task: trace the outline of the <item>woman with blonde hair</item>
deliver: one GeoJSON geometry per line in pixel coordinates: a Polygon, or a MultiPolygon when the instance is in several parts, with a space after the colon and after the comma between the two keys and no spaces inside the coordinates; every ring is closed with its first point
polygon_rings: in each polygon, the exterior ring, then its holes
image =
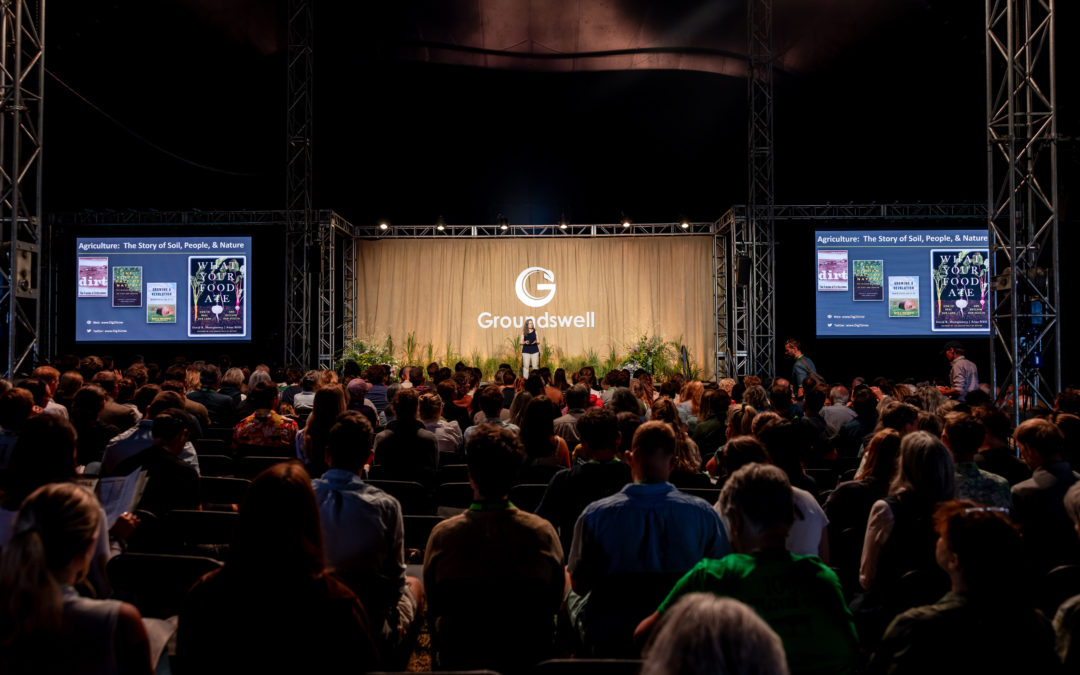
{"type": "Polygon", "coordinates": [[[18,510],[11,540],[4,546],[0,568],[0,672],[11,673],[26,672],[148,674],[152,672],[148,640],[139,611],[131,605],[114,600],[98,600],[80,597],[74,587],[86,574],[97,547],[103,512],[93,494],[72,483],[49,483],[33,491],[18,510]]]}
{"type": "Polygon", "coordinates": [[[665,422],[674,430],[676,438],[675,458],[669,481],[678,486],[691,488],[700,487],[712,487],[711,481],[702,472],[702,462],[698,446],[690,437],[685,426],[681,420],[674,402],[663,396],[655,404],[651,412],[650,419],[665,422]]]}

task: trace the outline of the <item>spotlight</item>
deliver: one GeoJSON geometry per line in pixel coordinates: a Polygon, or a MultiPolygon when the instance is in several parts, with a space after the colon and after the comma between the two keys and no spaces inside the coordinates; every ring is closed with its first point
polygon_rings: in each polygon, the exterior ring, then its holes
{"type": "Polygon", "coordinates": [[[436,222],[436,229],[441,232],[445,230],[445,219],[440,215],[436,222]]]}
{"type": "Polygon", "coordinates": [[[685,221],[684,220],[681,224],[681,228],[684,229],[688,229],[689,227],[689,223],[685,221]]]}
{"type": "Polygon", "coordinates": [[[509,229],[508,224],[508,220],[503,214],[499,213],[497,216],[497,221],[501,230],[506,231],[509,229]]]}
{"type": "Polygon", "coordinates": [[[562,214],[559,222],[559,226],[560,230],[566,230],[568,226],[568,221],[564,214],[562,214]]]}
{"type": "Polygon", "coordinates": [[[632,225],[631,224],[629,220],[624,220],[622,223],[623,228],[628,228],[632,225]]]}
{"type": "Polygon", "coordinates": [[[439,231],[444,231],[445,229],[444,225],[442,224],[438,224],[436,228],[439,231]]]}
{"type": "Polygon", "coordinates": [[[564,221],[563,223],[560,223],[559,227],[561,230],[565,230],[567,229],[567,225],[564,221]]]}
{"type": "Polygon", "coordinates": [[[388,223],[384,222],[380,222],[379,225],[380,230],[384,230],[384,231],[388,229],[388,223]]]}
{"type": "Polygon", "coordinates": [[[508,226],[506,223],[502,223],[500,226],[500,230],[504,231],[508,230],[508,226]]]}

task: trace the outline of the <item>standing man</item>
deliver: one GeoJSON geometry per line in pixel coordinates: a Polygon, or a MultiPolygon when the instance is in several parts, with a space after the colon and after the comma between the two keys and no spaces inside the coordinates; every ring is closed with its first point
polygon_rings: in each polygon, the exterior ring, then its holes
{"type": "Polygon", "coordinates": [[[944,354],[951,364],[950,369],[950,387],[938,387],[944,395],[964,397],[968,392],[979,388],[979,379],[976,365],[965,358],[965,351],[963,345],[958,341],[953,340],[946,343],[944,354]]]}
{"type": "Polygon", "coordinates": [[[802,397],[802,389],[804,380],[812,375],[817,375],[816,367],[812,360],[801,352],[801,345],[799,341],[790,337],[785,343],[785,355],[794,360],[792,375],[792,383],[800,398],[802,397]]]}

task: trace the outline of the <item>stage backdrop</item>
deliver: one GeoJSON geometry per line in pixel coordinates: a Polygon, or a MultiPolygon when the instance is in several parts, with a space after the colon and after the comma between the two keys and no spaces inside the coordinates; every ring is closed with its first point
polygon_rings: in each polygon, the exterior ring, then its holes
{"type": "Polygon", "coordinates": [[[604,355],[612,345],[623,355],[627,344],[644,332],[683,342],[705,375],[711,377],[713,343],[712,238],[697,236],[627,237],[594,238],[432,239],[363,240],[358,247],[357,336],[380,338],[390,334],[399,348],[409,331],[416,335],[418,362],[426,357],[426,344],[432,344],[438,361],[449,343],[456,353],[486,358],[507,352],[508,341],[520,336],[523,319],[534,317],[538,336],[567,356],[583,355],[590,349],[604,355]]]}

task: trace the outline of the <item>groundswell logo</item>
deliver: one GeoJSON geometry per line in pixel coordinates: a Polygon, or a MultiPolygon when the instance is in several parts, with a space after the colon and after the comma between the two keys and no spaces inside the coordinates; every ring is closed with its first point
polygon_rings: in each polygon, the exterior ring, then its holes
{"type": "Polygon", "coordinates": [[[549,303],[554,297],[556,290],[553,272],[541,267],[529,267],[521,272],[518,276],[515,283],[515,289],[517,296],[522,303],[530,307],[539,308],[549,303]],[[534,296],[528,290],[526,285],[528,278],[537,272],[541,272],[546,283],[537,283],[537,291],[547,291],[545,296],[534,296]]]}
{"type": "MultiPolygon", "coordinates": [[[[532,319],[536,328],[572,327],[585,328],[595,327],[595,313],[590,311],[576,315],[553,315],[547,312],[540,315],[520,315],[516,316],[500,315],[485,311],[480,313],[477,318],[478,325],[482,328],[523,328],[527,319],[532,319]]],[[[517,277],[514,286],[517,297],[524,305],[534,308],[543,307],[552,301],[556,292],[555,275],[551,270],[535,266],[524,269],[517,277]],[[527,284],[530,277],[537,273],[541,274],[543,281],[536,284],[536,290],[543,295],[535,295],[528,290],[527,284]]]]}

